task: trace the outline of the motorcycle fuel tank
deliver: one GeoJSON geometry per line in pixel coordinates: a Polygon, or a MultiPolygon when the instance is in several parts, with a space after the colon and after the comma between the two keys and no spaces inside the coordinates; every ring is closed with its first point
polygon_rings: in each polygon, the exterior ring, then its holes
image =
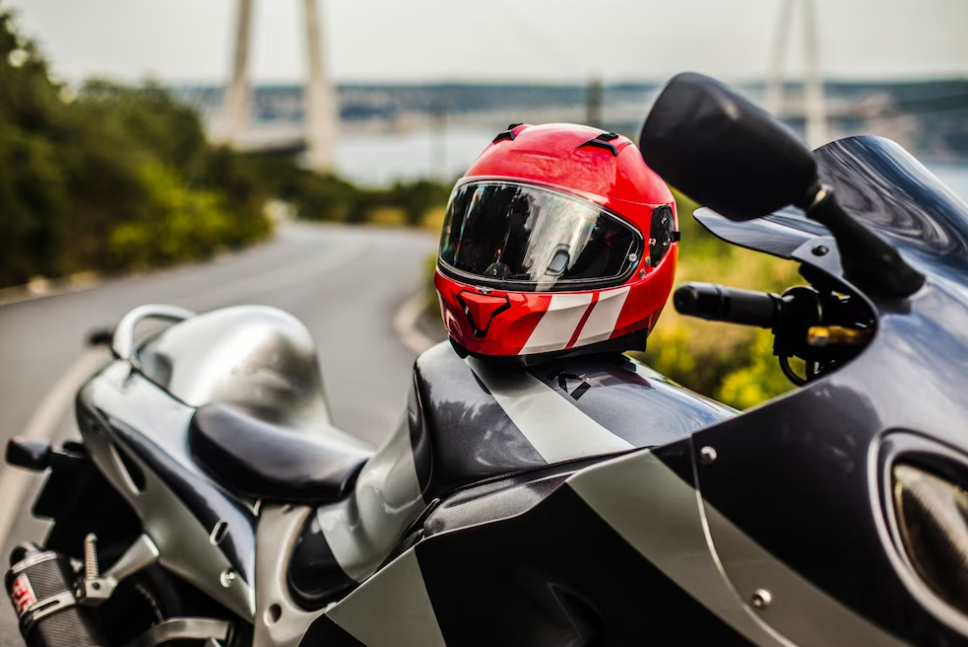
{"type": "Polygon", "coordinates": [[[530,368],[503,369],[472,358],[463,359],[445,342],[420,355],[415,364],[407,414],[398,429],[363,469],[349,499],[319,508],[307,523],[295,547],[288,580],[292,597],[308,608],[320,608],[368,578],[393,551],[409,526],[420,516],[463,487],[511,475],[539,474],[552,465],[593,462],[638,449],[667,444],[684,438],[699,429],[735,416],[735,411],[681,388],[639,362],[619,354],[567,359],[530,368]]]}
{"type": "Polygon", "coordinates": [[[429,499],[449,494],[456,488],[476,481],[553,464],[667,444],[735,414],[731,409],[677,386],[641,363],[619,353],[550,362],[526,369],[500,368],[474,358],[460,359],[448,344],[441,344],[424,354],[416,363],[409,411],[411,439],[421,492],[429,499]]]}

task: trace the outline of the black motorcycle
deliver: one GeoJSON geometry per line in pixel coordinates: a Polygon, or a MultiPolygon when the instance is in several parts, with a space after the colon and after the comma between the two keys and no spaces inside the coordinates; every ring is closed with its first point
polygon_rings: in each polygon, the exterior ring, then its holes
{"type": "Polygon", "coordinates": [[[285,313],[261,307],[231,308],[200,315],[161,306],[140,307],[120,321],[110,342],[116,359],[78,394],[77,418],[83,441],[58,447],[12,440],[7,462],[50,474],[33,513],[55,521],[45,543],[18,546],[6,581],[28,646],[146,646],[186,640],[218,646],[663,645],[954,645],[968,643],[968,414],[968,208],[900,147],[882,138],[858,137],[831,143],[812,154],[771,117],[710,78],[682,74],[666,86],[644,127],[641,144],[650,167],[706,206],[695,215],[715,236],[798,263],[806,284],[774,296],[706,284],[686,284],[675,291],[675,305],[683,314],[773,329],[780,364],[801,389],[741,415],[679,387],[621,354],[562,359],[526,368],[497,367],[438,345],[416,360],[409,405],[397,431],[376,452],[330,425],[313,343],[304,327],[285,313]],[[135,326],[153,317],[176,323],[136,343],[135,326]],[[802,374],[790,365],[793,356],[805,361],[802,374]]]}

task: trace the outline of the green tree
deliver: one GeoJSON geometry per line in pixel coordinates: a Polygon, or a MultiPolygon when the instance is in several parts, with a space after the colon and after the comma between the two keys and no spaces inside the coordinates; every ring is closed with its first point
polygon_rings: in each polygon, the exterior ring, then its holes
{"type": "Polygon", "coordinates": [[[271,188],[251,163],[232,152],[208,146],[199,117],[154,82],[130,88],[102,80],[87,81],[73,97],[66,87],[51,80],[50,68],[34,44],[18,35],[11,12],[0,10],[0,151],[0,286],[25,282],[35,276],[54,277],[85,269],[114,270],[132,266],[144,267],[203,257],[223,247],[237,247],[270,234],[271,224],[263,212],[271,188]]]}

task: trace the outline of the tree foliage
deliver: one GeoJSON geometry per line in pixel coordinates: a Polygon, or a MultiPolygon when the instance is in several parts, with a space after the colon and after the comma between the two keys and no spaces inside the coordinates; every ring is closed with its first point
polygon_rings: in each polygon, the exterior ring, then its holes
{"type": "Polygon", "coordinates": [[[11,12],[0,12],[0,265],[0,286],[21,283],[37,276],[55,277],[82,270],[113,270],[134,266],[144,267],[209,256],[220,248],[239,246],[269,234],[271,227],[263,212],[267,189],[245,161],[233,153],[208,146],[198,115],[175,101],[163,88],[150,82],[133,88],[98,80],[89,81],[75,93],[51,78],[50,68],[35,45],[18,35],[11,12]]]}
{"type": "Polygon", "coordinates": [[[320,175],[295,168],[277,173],[280,180],[277,195],[293,204],[300,218],[341,222],[351,224],[359,224],[373,221],[375,213],[383,209],[398,210],[402,217],[401,225],[416,226],[423,224],[428,212],[446,205],[453,183],[422,179],[404,182],[397,182],[387,188],[371,188],[354,185],[334,175],[320,175]]]}

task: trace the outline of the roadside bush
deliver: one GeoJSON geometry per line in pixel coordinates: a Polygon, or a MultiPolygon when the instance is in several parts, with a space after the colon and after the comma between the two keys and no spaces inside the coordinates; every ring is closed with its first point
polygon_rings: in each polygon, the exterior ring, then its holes
{"type": "Polygon", "coordinates": [[[429,215],[445,206],[450,194],[452,183],[422,179],[405,182],[398,182],[388,188],[374,188],[357,186],[335,175],[320,175],[293,166],[288,171],[279,173],[277,194],[295,206],[298,217],[309,220],[337,222],[351,224],[398,224],[410,226],[423,226],[429,215]],[[391,211],[395,214],[399,213],[403,218],[387,217],[391,211]]]}
{"type": "Polygon", "coordinates": [[[232,220],[224,210],[219,195],[209,191],[193,191],[187,188],[177,173],[159,164],[147,164],[142,169],[144,183],[148,190],[147,200],[139,218],[118,224],[110,233],[108,248],[112,267],[134,267],[141,268],[169,264],[184,259],[191,260],[204,258],[212,255],[229,240],[233,239],[232,220]]]}
{"type": "Polygon", "coordinates": [[[52,79],[48,65],[35,46],[16,33],[11,12],[0,11],[0,278],[0,286],[22,283],[38,276],[55,277],[83,270],[110,270],[158,265],[205,257],[222,247],[238,247],[270,234],[272,225],[263,212],[268,189],[248,163],[233,153],[208,146],[199,117],[154,83],[129,88],[101,80],[88,81],[75,93],[52,79]]]}
{"type": "Polygon", "coordinates": [[[299,169],[290,163],[288,168],[278,174],[277,180],[279,197],[293,204],[298,217],[307,220],[339,222],[349,222],[358,217],[354,211],[359,198],[359,190],[352,184],[334,175],[319,175],[303,169],[299,169]]]}
{"type": "Polygon", "coordinates": [[[452,184],[422,179],[411,182],[399,182],[393,185],[387,193],[386,197],[388,204],[399,207],[403,210],[407,224],[411,226],[419,226],[432,209],[446,205],[451,191],[452,184]]]}

